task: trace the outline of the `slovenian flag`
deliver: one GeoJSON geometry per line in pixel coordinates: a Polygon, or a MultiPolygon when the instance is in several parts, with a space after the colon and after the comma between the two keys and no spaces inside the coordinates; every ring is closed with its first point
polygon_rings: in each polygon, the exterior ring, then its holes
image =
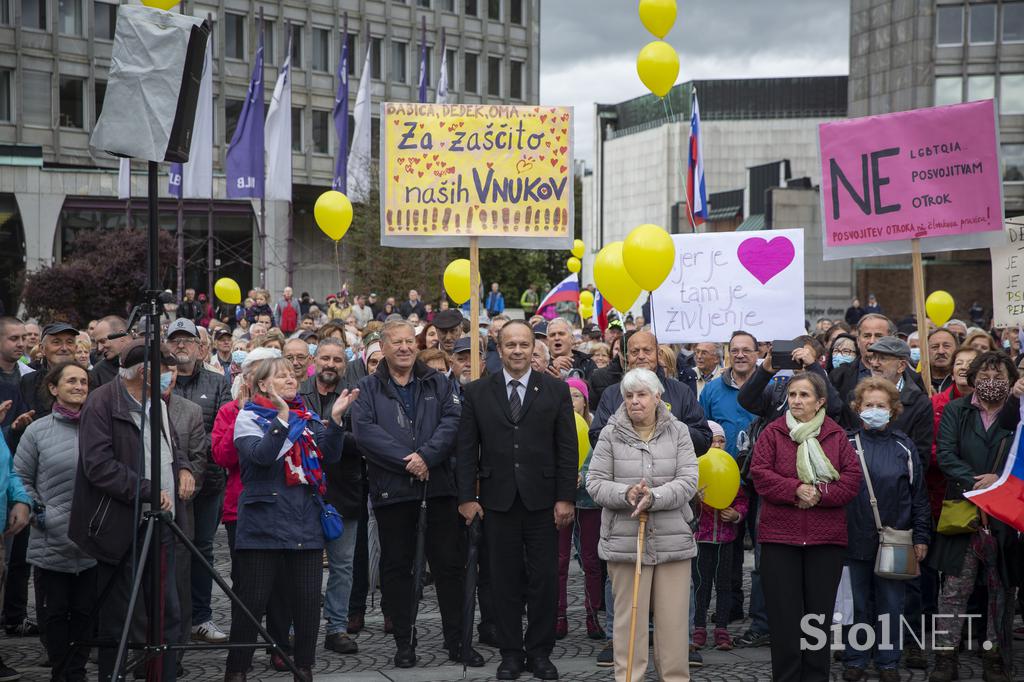
{"type": "Polygon", "coordinates": [[[704,223],[708,216],[707,190],[705,180],[702,146],[702,137],[700,131],[700,116],[696,88],[692,88],[692,103],[691,124],[688,147],[688,172],[686,188],[686,196],[690,226],[695,230],[697,226],[704,223]]]}
{"type": "MultiPolygon", "coordinates": [[[[1020,531],[1024,531],[1024,450],[1022,450],[1022,428],[1024,424],[1019,424],[1010,453],[1000,477],[991,487],[985,489],[965,492],[964,496],[976,505],[988,515],[1006,523],[1020,531]]],[[[1021,415],[1024,417],[1024,408],[1021,415]]]]}
{"type": "Polygon", "coordinates": [[[552,319],[555,315],[555,310],[545,310],[549,307],[553,308],[554,304],[561,302],[578,302],[580,290],[577,274],[572,273],[563,280],[548,292],[544,298],[538,306],[537,313],[548,319],[552,319]]]}
{"type": "Polygon", "coordinates": [[[609,301],[603,297],[599,290],[596,290],[594,308],[597,319],[597,324],[603,333],[608,327],[608,315],[613,308],[609,301]]]}

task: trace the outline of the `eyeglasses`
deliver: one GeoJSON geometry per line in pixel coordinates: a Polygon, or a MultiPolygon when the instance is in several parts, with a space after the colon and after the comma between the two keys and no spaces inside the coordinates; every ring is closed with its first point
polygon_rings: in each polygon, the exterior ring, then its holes
{"type": "Polygon", "coordinates": [[[732,356],[739,357],[756,354],[756,350],[749,348],[738,348],[736,349],[730,349],[730,353],[732,356]]]}
{"type": "Polygon", "coordinates": [[[285,355],[284,358],[290,362],[304,362],[308,361],[310,356],[308,355],[285,355]]]}
{"type": "Polygon", "coordinates": [[[168,344],[173,345],[192,345],[198,342],[198,339],[191,337],[180,337],[168,340],[168,344]]]}

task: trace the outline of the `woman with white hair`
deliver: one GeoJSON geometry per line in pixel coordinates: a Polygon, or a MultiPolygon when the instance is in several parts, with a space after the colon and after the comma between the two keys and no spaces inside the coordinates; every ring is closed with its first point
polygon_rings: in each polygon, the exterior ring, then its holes
{"type": "Polygon", "coordinates": [[[614,630],[615,680],[626,680],[632,596],[640,513],[648,513],[637,606],[637,622],[642,624],[635,633],[632,679],[642,680],[648,666],[647,624],[652,603],[658,603],[658,622],[654,632],[654,658],[660,681],[673,682],[689,680],[688,647],[688,625],[691,561],[698,552],[690,525],[692,514],[689,503],[696,491],[698,474],[695,452],[687,426],[675,418],[661,400],[665,388],[652,371],[640,368],[628,371],[619,385],[624,401],[602,430],[592,456],[586,488],[603,511],[598,555],[607,562],[614,595],[615,615],[614,630]]]}

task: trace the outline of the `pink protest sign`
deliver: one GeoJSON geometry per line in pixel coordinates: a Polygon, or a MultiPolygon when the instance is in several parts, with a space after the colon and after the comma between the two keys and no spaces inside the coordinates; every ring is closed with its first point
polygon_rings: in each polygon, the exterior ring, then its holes
{"type": "Polygon", "coordinates": [[[1003,229],[1002,186],[995,113],[992,99],[976,102],[825,123],[819,126],[819,141],[822,166],[821,198],[825,229],[825,242],[828,247],[859,245],[916,238],[947,237],[1003,229]]]}

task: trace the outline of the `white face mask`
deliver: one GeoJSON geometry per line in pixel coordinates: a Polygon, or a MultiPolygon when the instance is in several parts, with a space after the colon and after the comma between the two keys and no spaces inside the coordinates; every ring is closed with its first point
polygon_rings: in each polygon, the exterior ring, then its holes
{"type": "Polygon", "coordinates": [[[891,418],[890,411],[882,408],[873,407],[861,411],[859,415],[864,424],[871,429],[881,429],[888,425],[891,418]]]}

